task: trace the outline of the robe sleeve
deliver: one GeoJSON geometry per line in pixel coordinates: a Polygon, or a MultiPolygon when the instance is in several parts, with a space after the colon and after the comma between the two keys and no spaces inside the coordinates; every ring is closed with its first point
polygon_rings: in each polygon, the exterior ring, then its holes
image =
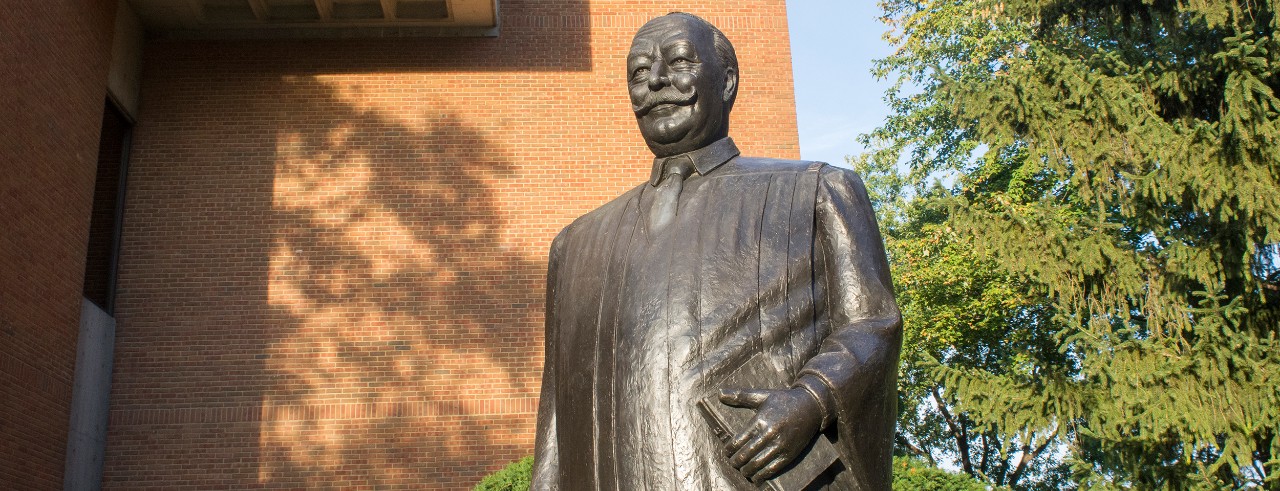
{"type": "Polygon", "coordinates": [[[821,169],[815,201],[815,281],[825,283],[820,300],[830,331],[821,344],[819,351],[801,370],[796,384],[817,393],[821,404],[828,412],[823,421],[835,425],[840,450],[845,463],[859,479],[864,489],[888,489],[891,478],[893,437],[896,418],[896,384],[902,325],[901,315],[894,299],[889,269],[881,236],[863,183],[854,171],[827,166],[821,169]]]}
{"type": "Polygon", "coordinates": [[[547,278],[545,312],[545,325],[544,366],[538,411],[535,448],[531,490],[536,491],[558,490],[560,477],[555,405],[556,395],[556,371],[557,333],[556,300],[559,268],[562,248],[563,231],[552,243],[549,258],[547,278]]]}

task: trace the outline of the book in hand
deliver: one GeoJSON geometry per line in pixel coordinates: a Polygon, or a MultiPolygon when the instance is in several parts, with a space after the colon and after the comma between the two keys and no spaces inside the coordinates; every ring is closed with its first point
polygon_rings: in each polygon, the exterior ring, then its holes
{"type": "MultiPolygon", "coordinates": [[[[719,401],[720,389],[784,389],[790,386],[784,375],[775,371],[762,354],[757,354],[725,377],[716,390],[702,398],[696,403],[715,435],[725,444],[752,422],[756,411],[751,409],[732,407],[719,401]]],[[[763,482],[749,483],[744,476],[739,484],[751,484],[754,489],[781,491],[801,491],[838,461],[838,452],[826,435],[820,432],[809,446],[777,475],[763,482]]],[[[733,474],[742,477],[734,468],[733,474]]]]}

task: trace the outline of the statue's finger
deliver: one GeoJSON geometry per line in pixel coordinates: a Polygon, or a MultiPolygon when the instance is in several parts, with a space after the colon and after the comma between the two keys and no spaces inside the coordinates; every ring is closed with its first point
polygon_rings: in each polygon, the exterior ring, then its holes
{"type": "Polygon", "coordinates": [[[770,395],[770,391],[749,389],[722,389],[719,398],[722,403],[735,407],[747,408],[754,409],[760,406],[770,395]]]}
{"type": "Polygon", "coordinates": [[[771,478],[777,475],[792,459],[784,455],[777,455],[766,465],[757,471],[755,475],[751,477],[751,482],[760,482],[771,478]]]}
{"type": "MultiPolygon", "coordinates": [[[[759,436],[745,443],[729,460],[730,464],[736,468],[741,468],[746,464],[754,460],[761,449],[770,441],[762,436],[759,436]]],[[[751,475],[746,473],[744,471],[744,475],[751,475]]]]}
{"type": "Polygon", "coordinates": [[[740,468],[743,475],[748,477],[754,482],[759,482],[759,478],[757,475],[763,468],[774,461],[781,452],[780,447],[776,442],[772,444],[764,447],[753,457],[740,468]]]}
{"type": "Polygon", "coordinates": [[[759,430],[755,425],[750,425],[745,429],[734,437],[725,447],[725,456],[730,457],[737,453],[739,449],[743,447],[751,438],[755,437],[759,430]]]}

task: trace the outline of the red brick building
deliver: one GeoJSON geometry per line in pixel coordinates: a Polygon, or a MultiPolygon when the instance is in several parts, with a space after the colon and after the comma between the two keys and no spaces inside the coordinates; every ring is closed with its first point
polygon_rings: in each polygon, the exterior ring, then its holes
{"type": "Polygon", "coordinates": [[[736,46],[743,76],[731,133],[747,155],[799,157],[784,0],[638,2],[627,0],[143,0],[102,1],[52,0],[10,4],[0,16],[4,130],[0,131],[0,406],[0,489],[55,489],[74,474],[112,489],[467,489],[485,474],[531,452],[541,364],[543,284],[548,243],[571,220],[647,178],[651,159],[628,111],[624,53],[636,28],[656,15],[676,10],[700,14],[723,29],[736,46]],[[96,406],[80,392],[107,391],[105,378],[93,383],[93,350],[105,355],[110,401],[96,406]],[[106,424],[105,442],[81,434],[96,417],[106,424]],[[106,319],[106,336],[94,337],[91,319],[106,319]]]}

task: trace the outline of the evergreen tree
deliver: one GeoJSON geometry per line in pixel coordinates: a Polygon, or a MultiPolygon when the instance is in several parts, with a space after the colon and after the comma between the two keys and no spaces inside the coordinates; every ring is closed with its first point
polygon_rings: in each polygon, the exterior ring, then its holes
{"type": "MultiPolygon", "coordinates": [[[[1205,488],[1260,486],[1280,490],[1280,267],[1280,98],[1280,45],[1275,38],[1277,18],[1271,1],[1141,0],[917,0],[882,1],[897,53],[879,62],[880,75],[898,77],[888,99],[895,114],[867,139],[879,150],[855,162],[887,213],[884,222],[908,328],[904,393],[904,444],[954,442],[956,454],[970,453],[964,470],[996,484],[1032,487],[1010,471],[1050,457],[1042,450],[1061,444],[1076,484],[1086,487],[1205,488]],[[995,447],[998,465],[976,472],[972,434],[991,435],[979,447],[995,447]],[[932,429],[922,394],[929,386],[938,417],[932,429]],[[970,428],[969,437],[953,429],[959,421],[970,428]]],[[[1047,462],[1039,467],[1048,480],[1054,468],[1047,462]]]]}
{"type": "MultiPolygon", "coordinates": [[[[949,393],[938,373],[939,367],[962,368],[998,376],[1023,378],[1031,384],[1039,384],[1034,372],[1050,367],[1074,374],[1074,362],[1058,351],[1054,335],[1059,329],[1041,287],[1002,272],[992,259],[973,253],[972,241],[946,226],[946,208],[939,206],[946,191],[938,189],[909,202],[881,203],[879,209],[901,211],[903,221],[883,220],[888,253],[893,263],[899,303],[906,320],[902,372],[900,387],[902,412],[899,423],[898,450],[936,465],[937,456],[951,456],[958,468],[991,484],[1019,489],[1061,489],[1066,483],[1066,468],[1053,458],[1053,445],[1060,443],[1058,425],[1041,415],[1042,425],[1007,428],[977,420],[955,406],[955,393],[949,393]]],[[[1021,413],[1044,415],[1044,411],[1023,402],[1021,413]]],[[[877,175],[868,173],[873,194],[881,190],[877,175]]]]}

